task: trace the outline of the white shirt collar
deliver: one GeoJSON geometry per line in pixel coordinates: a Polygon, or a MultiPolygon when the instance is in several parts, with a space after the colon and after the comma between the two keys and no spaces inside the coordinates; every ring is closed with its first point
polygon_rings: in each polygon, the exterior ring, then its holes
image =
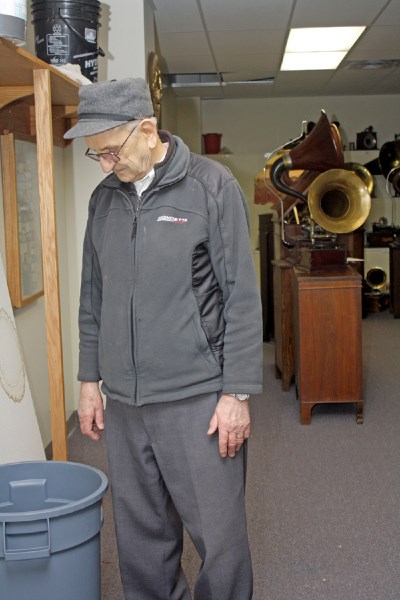
{"type": "Polygon", "coordinates": [[[149,187],[154,178],[155,174],[154,167],[150,172],[141,179],[137,181],[134,182],[135,187],[137,195],[141,196],[144,191],[149,187]]]}
{"type": "MultiPolygon", "coordinates": [[[[140,197],[145,190],[149,187],[153,180],[155,176],[155,172],[154,168],[141,179],[135,182],[134,183],[137,195],[140,197]]],[[[165,158],[168,148],[168,142],[163,143],[165,151],[159,162],[162,162],[165,158]]]]}

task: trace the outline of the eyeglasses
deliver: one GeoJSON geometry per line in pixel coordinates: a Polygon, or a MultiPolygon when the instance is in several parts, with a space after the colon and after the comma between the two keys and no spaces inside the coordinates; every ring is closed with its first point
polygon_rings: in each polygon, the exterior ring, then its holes
{"type": "Polygon", "coordinates": [[[108,161],[112,161],[116,163],[120,161],[120,157],[118,155],[128,140],[136,129],[137,129],[138,125],[136,125],[130,132],[128,136],[115,152],[96,153],[91,151],[89,147],[86,151],[84,155],[98,162],[102,159],[108,161]]]}

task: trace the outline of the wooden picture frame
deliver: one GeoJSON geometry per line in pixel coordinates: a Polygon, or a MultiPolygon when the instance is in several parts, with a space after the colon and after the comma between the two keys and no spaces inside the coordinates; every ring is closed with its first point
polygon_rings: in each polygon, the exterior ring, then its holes
{"type": "Polygon", "coordinates": [[[14,308],[20,308],[35,300],[44,294],[43,285],[42,254],[39,199],[38,173],[36,151],[36,143],[15,139],[13,133],[7,132],[1,135],[1,155],[3,194],[7,270],[7,280],[12,304],[14,308]]]}

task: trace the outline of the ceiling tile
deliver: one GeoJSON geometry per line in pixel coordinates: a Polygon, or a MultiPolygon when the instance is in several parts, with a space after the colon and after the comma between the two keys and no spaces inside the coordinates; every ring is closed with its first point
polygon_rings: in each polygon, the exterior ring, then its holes
{"type": "Polygon", "coordinates": [[[400,2],[397,0],[391,0],[390,4],[388,5],[376,21],[374,25],[392,25],[395,23],[400,23],[400,2]]]}
{"type": "Polygon", "coordinates": [[[324,88],[324,92],[327,94],[338,94],[337,90],[341,90],[344,85],[346,90],[347,89],[349,93],[359,94],[365,92],[369,92],[372,87],[377,84],[385,77],[385,72],[377,70],[342,70],[334,74],[334,75],[324,88]]]}
{"type": "Polygon", "coordinates": [[[355,49],[360,51],[377,50],[393,50],[398,51],[400,44],[400,25],[398,26],[376,26],[365,32],[360,41],[356,44],[355,49]]]}
{"type": "Polygon", "coordinates": [[[215,72],[215,65],[210,55],[188,55],[186,54],[182,56],[174,56],[166,59],[165,62],[166,68],[163,72],[172,74],[183,73],[206,73],[215,72]]]}
{"type": "Polygon", "coordinates": [[[378,50],[360,51],[356,49],[350,52],[345,58],[343,65],[347,64],[346,62],[355,60],[360,61],[364,61],[400,59],[400,47],[396,50],[378,50]]]}
{"type": "Polygon", "coordinates": [[[276,52],[283,52],[282,39],[284,36],[284,30],[269,29],[261,30],[257,29],[252,31],[244,30],[237,31],[233,30],[227,31],[213,31],[209,33],[210,40],[215,53],[228,53],[232,52],[238,54],[247,54],[276,52]]]}
{"type": "Polygon", "coordinates": [[[187,49],[190,48],[190,56],[197,55],[211,55],[207,38],[204,32],[200,32],[162,33],[158,35],[161,54],[168,57],[180,56],[187,53],[187,49]]]}
{"type": "Polygon", "coordinates": [[[281,72],[277,75],[274,86],[274,95],[279,96],[283,93],[287,93],[290,95],[307,95],[311,94],[311,90],[315,90],[313,92],[314,95],[316,89],[321,88],[327,83],[332,76],[333,71],[323,71],[281,72]]]}
{"type": "Polygon", "coordinates": [[[311,27],[332,26],[369,25],[376,17],[388,0],[361,0],[362,5],[358,1],[340,0],[320,0],[317,2],[314,0],[297,0],[292,20],[291,27],[311,27]]]}
{"type": "Polygon", "coordinates": [[[255,0],[200,0],[200,4],[202,8],[208,31],[234,30],[241,29],[253,30],[255,26],[259,29],[276,28],[281,29],[286,27],[289,18],[292,5],[292,0],[255,0]]]}
{"type": "Polygon", "coordinates": [[[172,0],[172,2],[164,0],[152,0],[156,8],[154,14],[157,31],[158,33],[165,32],[180,32],[201,31],[203,27],[196,0],[172,0]]]}

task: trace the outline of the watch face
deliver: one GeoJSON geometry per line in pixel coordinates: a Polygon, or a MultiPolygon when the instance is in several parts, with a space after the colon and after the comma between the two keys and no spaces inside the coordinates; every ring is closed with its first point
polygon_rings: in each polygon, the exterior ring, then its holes
{"type": "Polygon", "coordinates": [[[238,400],[243,401],[247,400],[249,398],[249,394],[235,394],[235,396],[236,396],[238,400]]]}

